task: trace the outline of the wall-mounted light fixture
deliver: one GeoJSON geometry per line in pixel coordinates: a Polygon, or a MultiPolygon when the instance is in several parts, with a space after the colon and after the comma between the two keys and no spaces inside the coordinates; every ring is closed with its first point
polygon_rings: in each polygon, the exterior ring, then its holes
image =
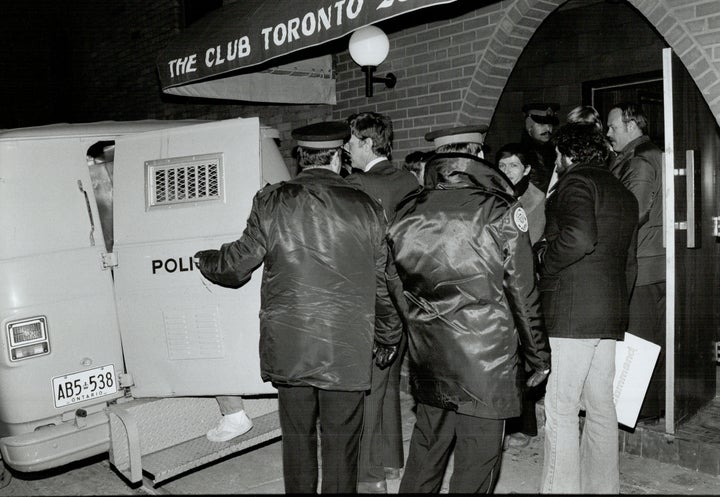
{"type": "Polygon", "coordinates": [[[387,35],[379,28],[375,26],[369,25],[354,31],[349,40],[349,51],[352,58],[362,69],[365,73],[366,89],[366,96],[369,97],[373,96],[373,83],[378,82],[385,83],[386,87],[391,88],[395,86],[397,80],[394,74],[388,73],[385,78],[373,76],[373,73],[376,67],[385,60],[389,52],[389,41],[387,35]]]}

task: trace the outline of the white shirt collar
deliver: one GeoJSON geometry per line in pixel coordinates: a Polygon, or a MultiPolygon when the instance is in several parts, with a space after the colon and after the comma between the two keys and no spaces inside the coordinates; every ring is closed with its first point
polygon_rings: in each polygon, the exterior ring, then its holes
{"type": "Polygon", "coordinates": [[[382,156],[374,159],[369,162],[366,166],[364,171],[366,172],[370,171],[372,167],[381,162],[384,161],[388,160],[386,156],[382,156]]]}
{"type": "Polygon", "coordinates": [[[555,189],[555,185],[559,179],[557,171],[557,170],[556,166],[553,170],[549,183],[546,195],[546,197],[550,197],[552,193],[554,193],[555,189]]]}

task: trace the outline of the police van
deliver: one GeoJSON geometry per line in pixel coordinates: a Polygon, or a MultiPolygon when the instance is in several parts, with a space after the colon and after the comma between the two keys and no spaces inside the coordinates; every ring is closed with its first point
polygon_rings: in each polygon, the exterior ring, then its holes
{"type": "Polygon", "coordinates": [[[240,290],[222,288],[203,280],[192,254],[238,238],[244,229],[254,194],[264,185],[291,177],[276,145],[277,131],[260,125],[258,118],[218,121],[150,121],[55,125],[0,131],[0,450],[4,464],[22,473],[44,470],[107,452],[111,463],[132,483],[149,480],[155,484],[209,462],[280,436],[275,389],[260,380],[258,346],[259,336],[260,278],[256,276],[240,290]],[[251,431],[226,443],[209,443],[204,434],[221,419],[215,395],[245,395],[245,409],[255,425],[251,431]]]}

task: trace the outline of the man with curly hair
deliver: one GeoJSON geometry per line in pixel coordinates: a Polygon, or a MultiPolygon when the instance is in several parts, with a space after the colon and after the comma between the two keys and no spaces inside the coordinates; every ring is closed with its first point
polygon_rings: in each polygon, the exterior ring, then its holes
{"type": "Polygon", "coordinates": [[[573,123],[562,126],[553,139],[557,153],[556,166],[559,178],[555,191],[546,200],[545,246],[540,252],[540,293],[552,355],[545,399],[545,449],[541,493],[619,493],[618,429],[613,397],[613,384],[616,340],[622,339],[628,320],[628,302],[637,271],[636,262],[638,204],[633,195],[607,168],[606,162],[609,149],[602,133],[594,125],[573,123]],[[579,414],[581,402],[586,412],[585,424],[581,436],[579,430],[579,414]]]}

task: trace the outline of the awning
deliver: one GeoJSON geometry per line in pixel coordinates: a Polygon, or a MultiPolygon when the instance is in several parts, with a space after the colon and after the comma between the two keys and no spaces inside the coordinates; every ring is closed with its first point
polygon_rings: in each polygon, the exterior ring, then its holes
{"type": "Polygon", "coordinates": [[[332,72],[332,59],[330,54],[270,68],[259,72],[222,76],[212,79],[202,79],[163,88],[164,93],[182,96],[262,102],[285,103],[321,103],[336,104],[335,81],[332,72]]]}
{"type": "Polygon", "coordinates": [[[422,8],[452,2],[456,0],[238,0],[211,13],[178,35],[160,54],[157,64],[163,92],[177,95],[268,102],[301,103],[335,103],[335,84],[330,55],[303,60],[302,54],[298,54],[297,61],[267,69],[268,61],[342,37],[361,27],[422,8]]]}

